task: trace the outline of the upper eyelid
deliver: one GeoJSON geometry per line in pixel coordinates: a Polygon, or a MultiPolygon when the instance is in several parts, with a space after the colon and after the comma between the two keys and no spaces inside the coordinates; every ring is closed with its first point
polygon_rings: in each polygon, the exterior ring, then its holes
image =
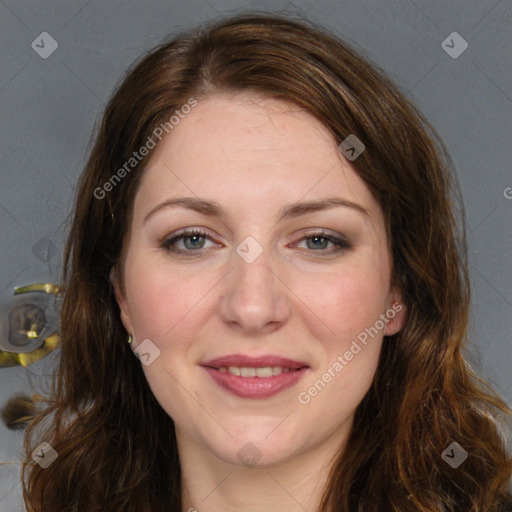
{"type": "MultiPolygon", "coordinates": [[[[194,234],[198,234],[206,237],[216,239],[215,235],[211,235],[206,229],[202,228],[195,228],[183,228],[163,237],[162,239],[163,241],[168,240],[179,237],[193,236],[194,234]]],[[[298,236],[305,237],[319,235],[326,236],[331,236],[334,238],[339,238],[348,239],[348,237],[342,233],[339,233],[335,231],[324,228],[303,228],[306,230],[298,236]]]]}

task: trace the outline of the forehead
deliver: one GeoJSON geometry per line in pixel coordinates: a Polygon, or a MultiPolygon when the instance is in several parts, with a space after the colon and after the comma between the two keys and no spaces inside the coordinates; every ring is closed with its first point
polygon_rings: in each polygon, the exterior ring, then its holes
{"type": "Polygon", "coordinates": [[[201,100],[162,140],[152,152],[139,189],[137,202],[149,208],[151,204],[181,195],[202,197],[258,212],[262,203],[276,205],[337,195],[362,204],[369,210],[379,210],[369,190],[346,159],[340,155],[335,139],[326,127],[310,113],[290,103],[274,99],[263,98],[251,93],[244,93],[233,96],[217,96],[201,100]]]}
{"type": "Polygon", "coordinates": [[[174,162],[178,159],[184,166],[191,160],[201,163],[215,156],[215,163],[228,163],[236,159],[240,166],[250,167],[254,168],[259,165],[271,166],[272,160],[277,157],[281,160],[285,158],[293,162],[308,156],[308,160],[316,157],[334,144],[333,138],[321,122],[308,112],[290,103],[268,98],[262,98],[248,92],[231,96],[216,96],[200,100],[195,108],[179,122],[157,147],[152,156],[152,164],[162,160],[174,162]]]}

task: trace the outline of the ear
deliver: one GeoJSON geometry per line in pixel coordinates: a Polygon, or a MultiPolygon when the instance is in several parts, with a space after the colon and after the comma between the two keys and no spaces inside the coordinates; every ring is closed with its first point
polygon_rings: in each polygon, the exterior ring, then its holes
{"type": "Polygon", "coordinates": [[[396,334],[402,329],[405,324],[407,314],[407,310],[401,292],[397,289],[393,289],[390,295],[386,312],[385,314],[389,321],[386,324],[384,335],[389,336],[396,334]]]}
{"type": "Polygon", "coordinates": [[[118,278],[115,265],[111,270],[109,276],[110,281],[113,287],[114,292],[116,299],[118,305],[120,310],[120,315],[121,321],[123,325],[128,333],[133,335],[134,331],[130,313],[129,311],[128,302],[121,289],[120,283],[118,282],[118,278]]]}

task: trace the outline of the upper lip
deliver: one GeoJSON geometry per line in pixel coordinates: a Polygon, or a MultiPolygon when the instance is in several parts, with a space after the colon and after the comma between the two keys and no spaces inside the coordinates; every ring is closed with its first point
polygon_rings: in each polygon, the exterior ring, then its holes
{"type": "Polygon", "coordinates": [[[306,363],[274,355],[263,355],[255,357],[239,354],[233,354],[212,359],[199,364],[202,366],[214,368],[227,367],[255,367],[253,368],[279,366],[288,368],[295,370],[304,367],[308,367],[310,366],[306,363]]]}

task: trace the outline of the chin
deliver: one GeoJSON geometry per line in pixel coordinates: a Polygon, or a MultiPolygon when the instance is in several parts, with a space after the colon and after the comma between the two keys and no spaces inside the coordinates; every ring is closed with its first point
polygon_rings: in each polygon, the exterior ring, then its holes
{"type": "Polygon", "coordinates": [[[237,425],[225,425],[227,430],[234,436],[226,434],[222,440],[208,437],[208,442],[211,451],[220,459],[227,463],[240,466],[265,468],[285,462],[297,455],[303,444],[302,437],[305,429],[301,430],[302,434],[299,438],[298,432],[290,430],[290,425],[285,429],[278,425],[282,419],[273,418],[264,420],[260,423],[255,422],[253,416],[250,427],[246,421],[237,425]],[[272,426],[269,428],[270,422],[272,426]]]}

